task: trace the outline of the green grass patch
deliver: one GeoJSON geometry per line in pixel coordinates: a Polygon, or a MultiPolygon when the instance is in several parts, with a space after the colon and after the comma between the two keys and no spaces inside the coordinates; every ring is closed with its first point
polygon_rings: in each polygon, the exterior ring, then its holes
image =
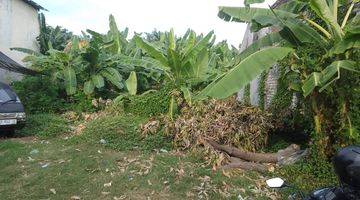
{"type": "Polygon", "coordinates": [[[101,140],[105,140],[106,143],[105,146],[113,149],[121,151],[134,150],[139,150],[150,151],[156,149],[171,149],[171,142],[169,138],[160,133],[154,135],[150,135],[146,137],[142,137],[138,130],[139,124],[146,122],[147,118],[135,115],[129,114],[123,114],[121,115],[109,116],[105,116],[87,123],[85,128],[81,135],[76,137],[72,138],[72,141],[78,143],[87,142],[93,144],[99,144],[101,140]]]}
{"type": "Polygon", "coordinates": [[[86,144],[76,144],[63,139],[52,139],[47,142],[35,141],[28,142],[6,141],[0,142],[0,199],[69,199],[73,196],[77,196],[83,199],[99,199],[110,200],[122,197],[128,199],[199,199],[201,195],[206,196],[210,199],[237,199],[238,195],[254,199],[269,199],[263,194],[259,194],[250,190],[258,179],[255,175],[253,179],[240,175],[234,175],[230,178],[222,175],[221,172],[213,172],[210,166],[205,166],[202,160],[193,155],[181,154],[175,152],[163,153],[131,151],[121,152],[110,150],[102,145],[86,144]],[[227,197],[219,191],[224,189],[227,184],[227,197]]]}
{"type": "Polygon", "coordinates": [[[49,138],[58,136],[69,132],[69,122],[61,116],[56,114],[35,114],[31,115],[28,115],[26,125],[23,129],[16,132],[17,136],[36,136],[42,138],[49,138]]]}

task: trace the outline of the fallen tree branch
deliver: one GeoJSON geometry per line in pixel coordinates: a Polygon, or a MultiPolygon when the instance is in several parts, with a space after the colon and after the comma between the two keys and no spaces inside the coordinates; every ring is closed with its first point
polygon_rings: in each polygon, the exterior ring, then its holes
{"type": "Polygon", "coordinates": [[[300,146],[293,144],[291,145],[285,149],[278,151],[278,153],[255,153],[243,151],[239,149],[232,147],[218,144],[218,143],[210,139],[206,140],[214,149],[225,152],[231,156],[239,158],[244,160],[249,161],[264,163],[277,163],[282,159],[285,157],[292,155],[296,152],[300,150],[300,146]]]}
{"type": "Polygon", "coordinates": [[[231,158],[231,163],[228,164],[222,167],[221,169],[225,170],[230,169],[236,169],[251,170],[261,172],[267,172],[269,169],[264,165],[257,163],[250,162],[244,161],[238,158],[232,157],[231,158]]]}

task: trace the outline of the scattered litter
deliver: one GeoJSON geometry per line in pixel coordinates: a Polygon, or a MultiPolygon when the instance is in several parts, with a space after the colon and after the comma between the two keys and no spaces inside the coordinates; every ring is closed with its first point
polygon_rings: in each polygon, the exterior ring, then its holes
{"type": "Polygon", "coordinates": [[[51,191],[50,192],[54,194],[55,195],[56,194],[56,190],[53,188],[49,190],[51,191]]]}
{"type": "Polygon", "coordinates": [[[168,153],[168,150],[164,149],[160,149],[160,152],[163,153],[168,153]]]}
{"type": "Polygon", "coordinates": [[[31,151],[30,154],[30,155],[34,155],[39,153],[39,150],[35,149],[31,151]]]}
{"type": "Polygon", "coordinates": [[[241,195],[240,193],[237,198],[239,200],[244,200],[244,199],[241,195]]]}
{"type": "Polygon", "coordinates": [[[123,195],[119,197],[114,197],[114,200],[121,200],[126,199],[126,195],[123,195]]]}
{"type": "Polygon", "coordinates": [[[101,138],[100,143],[104,145],[108,143],[107,142],[105,139],[102,139],[101,138]]]}
{"type": "Polygon", "coordinates": [[[79,149],[75,149],[76,151],[81,152],[81,150],[79,149]]]}
{"type": "Polygon", "coordinates": [[[49,167],[50,163],[47,163],[45,164],[40,167],[45,168],[49,167]]]}
{"type": "Polygon", "coordinates": [[[20,159],[19,157],[17,160],[18,163],[21,163],[22,161],[21,157],[20,159]]]}
{"type": "Polygon", "coordinates": [[[66,162],[66,161],[62,159],[57,162],[60,164],[62,164],[66,162]]]}
{"type": "Polygon", "coordinates": [[[28,161],[30,162],[34,162],[36,160],[30,157],[28,157],[28,161]]]}
{"type": "Polygon", "coordinates": [[[99,149],[98,152],[99,154],[103,154],[102,153],[99,149]]]}
{"type": "Polygon", "coordinates": [[[128,178],[130,182],[131,181],[133,180],[133,177],[130,177],[128,178]]]}
{"type": "Polygon", "coordinates": [[[115,197],[112,199],[117,200],[123,200],[127,198],[127,197],[128,196],[124,195],[119,197],[115,197]]]}
{"type": "Polygon", "coordinates": [[[107,173],[110,171],[107,167],[105,171],[107,173]]]}
{"type": "Polygon", "coordinates": [[[112,186],[112,182],[108,183],[106,183],[105,182],[104,187],[111,187],[112,186]]]}
{"type": "Polygon", "coordinates": [[[101,194],[105,196],[110,194],[110,192],[101,192],[101,194]]]}

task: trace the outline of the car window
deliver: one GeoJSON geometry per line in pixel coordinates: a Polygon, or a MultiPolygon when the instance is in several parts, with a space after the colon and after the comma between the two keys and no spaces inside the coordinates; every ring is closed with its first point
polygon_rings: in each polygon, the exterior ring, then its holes
{"type": "Polygon", "coordinates": [[[14,99],[14,95],[11,93],[12,92],[6,89],[0,89],[0,102],[4,102],[14,99]]]}

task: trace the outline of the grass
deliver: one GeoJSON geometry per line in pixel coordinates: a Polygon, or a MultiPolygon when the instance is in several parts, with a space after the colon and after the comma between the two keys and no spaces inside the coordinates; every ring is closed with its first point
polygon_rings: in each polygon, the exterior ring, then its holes
{"type": "MultiPolygon", "coordinates": [[[[266,199],[273,194],[280,198],[274,191],[267,189],[264,183],[266,178],[256,173],[233,171],[230,174],[212,170],[210,166],[206,164],[202,154],[198,152],[177,152],[172,150],[171,139],[164,136],[160,133],[144,138],[140,135],[137,129],[139,124],[145,122],[147,118],[132,114],[116,115],[107,115],[86,123],[82,121],[71,122],[62,116],[51,114],[39,114],[29,116],[29,125],[19,132],[17,136],[32,136],[37,139],[28,141],[28,138],[13,139],[0,141],[0,199],[69,199],[76,196],[86,199],[181,199],[239,199],[239,196],[252,199],[266,199]],[[75,136],[72,132],[80,124],[85,124],[85,128],[80,135],[75,136]],[[103,187],[106,183],[111,183],[111,187],[103,187]],[[101,144],[101,139],[106,142],[101,144]]],[[[309,191],[315,188],[332,184],[336,181],[327,170],[319,170],[304,162],[289,167],[285,167],[272,174],[264,175],[270,177],[280,176],[302,189],[309,191]]],[[[267,151],[275,151],[288,145],[288,141],[281,141],[268,147],[267,151]]],[[[284,198],[293,191],[284,189],[284,198]]]]}
{"type": "Polygon", "coordinates": [[[259,199],[267,199],[264,195],[251,190],[258,184],[259,177],[255,174],[249,175],[235,174],[230,177],[225,176],[220,172],[213,172],[210,167],[204,166],[203,160],[196,154],[184,154],[176,152],[160,153],[154,152],[126,151],[122,152],[111,150],[101,145],[81,144],[75,144],[63,139],[58,138],[46,141],[38,140],[23,142],[19,139],[0,142],[0,199],[69,199],[75,196],[85,199],[114,199],[118,198],[131,199],[198,199],[207,195],[211,199],[237,199],[238,195],[259,199]]]}

